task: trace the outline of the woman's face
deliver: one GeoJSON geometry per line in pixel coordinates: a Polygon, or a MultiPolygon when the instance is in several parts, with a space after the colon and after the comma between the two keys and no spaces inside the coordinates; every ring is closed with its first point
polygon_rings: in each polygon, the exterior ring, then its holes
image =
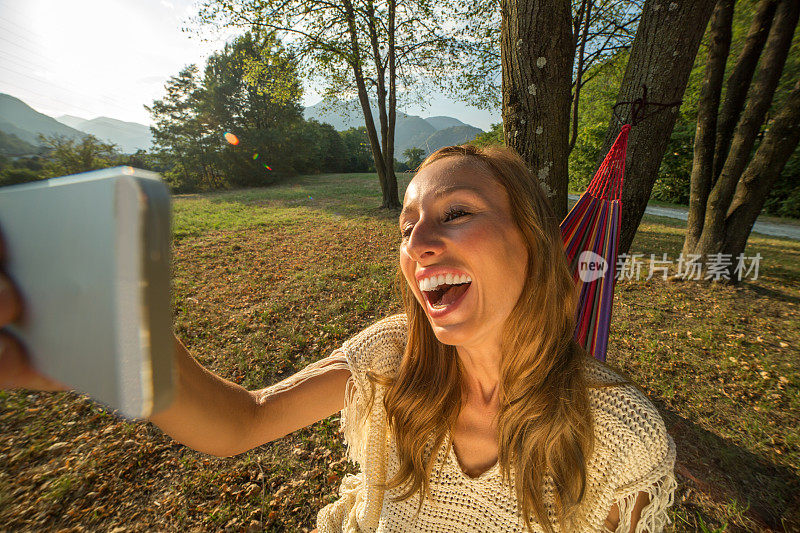
{"type": "Polygon", "coordinates": [[[451,156],[435,161],[417,174],[407,188],[399,221],[402,240],[400,251],[400,265],[408,285],[425,312],[438,339],[445,344],[466,347],[498,347],[503,325],[521,294],[525,279],[528,256],[526,245],[521,232],[512,218],[507,192],[479,161],[469,157],[451,156]]]}

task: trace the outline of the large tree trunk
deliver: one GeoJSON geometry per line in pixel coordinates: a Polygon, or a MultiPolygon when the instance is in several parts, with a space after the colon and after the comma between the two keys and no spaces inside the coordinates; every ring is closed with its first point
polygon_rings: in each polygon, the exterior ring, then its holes
{"type": "Polygon", "coordinates": [[[727,214],[725,226],[725,238],[722,248],[734,258],[743,253],[752,227],[756,220],[772,187],[800,141],[800,80],[798,80],[788,98],[769,128],[737,186],[733,200],[727,214]]]}
{"type": "Polygon", "coordinates": [[[712,181],[712,187],[718,178],[728,154],[731,140],[745,102],[755,69],[770,31],[775,12],[778,4],[778,0],[761,0],[756,9],[756,13],[749,29],[744,46],[726,85],[726,97],[719,114],[717,137],[715,142],[712,181]]]}
{"type": "MultiPolygon", "coordinates": [[[[618,97],[617,102],[632,101],[642,96],[642,84],[647,85],[649,102],[672,103],[682,99],[700,42],[715,4],[715,0],[700,0],[668,3],[660,0],[646,0],[618,97]]],[[[659,111],[631,130],[629,136],[625,178],[622,194],[622,222],[619,250],[620,254],[628,252],[652,191],[659,167],[671,135],[678,112],[676,106],[659,111]]],[[[607,153],[617,136],[623,124],[630,121],[630,107],[622,112],[623,123],[612,119],[601,153],[607,153]]]]}
{"type": "Polygon", "coordinates": [[[706,202],[712,183],[714,152],[718,111],[727,58],[730,50],[734,4],[734,0],[718,0],[711,19],[709,36],[710,42],[704,77],[699,97],[697,123],[694,144],[694,154],[690,186],[690,194],[686,235],[684,245],[684,254],[688,254],[694,249],[702,231],[706,202]]]}
{"type": "Polygon", "coordinates": [[[501,52],[503,105],[502,112],[506,144],[515,149],[523,158],[549,197],[556,216],[560,219],[566,214],[567,198],[569,139],[572,61],[574,54],[574,36],[572,32],[571,8],[569,0],[502,0],[501,52]]]}
{"type": "Polygon", "coordinates": [[[725,239],[726,216],[738,183],[746,166],[767,112],[772,102],[789,50],[800,12],[800,3],[796,0],[782,0],[776,11],[774,21],[758,66],[755,80],[749,91],[750,96],[735,131],[727,158],[724,163],[718,179],[708,197],[705,218],[702,233],[693,252],[703,257],[722,252],[725,239]]]}

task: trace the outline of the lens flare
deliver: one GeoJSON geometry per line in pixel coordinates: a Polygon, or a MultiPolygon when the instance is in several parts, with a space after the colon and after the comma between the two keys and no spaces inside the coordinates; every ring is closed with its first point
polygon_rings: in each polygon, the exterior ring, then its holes
{"type": "Polygon", "coordinates": [[[239,140],[237,136],[230,132],[224,132],[224,137],[227,142],[232,145],[238,145],[240,141],[239,140]]]}
{"type": "Polygon", "coordinates": [[[309,195],[308,194],[308,198],[312,200],[313,200],[313,197],[309,195]]]}
{"type": "Polygon", "coordinates": [[[265,164],[263,165],[267,170],[272,171],[271,167],[269,167],[269,166],[265,164]]]}
{"type": "Polygon", "coordinates": [[[259,156],[258,152],[257,154],[256,152],[252,157],[253,160],[256,160],[259,156]]]}

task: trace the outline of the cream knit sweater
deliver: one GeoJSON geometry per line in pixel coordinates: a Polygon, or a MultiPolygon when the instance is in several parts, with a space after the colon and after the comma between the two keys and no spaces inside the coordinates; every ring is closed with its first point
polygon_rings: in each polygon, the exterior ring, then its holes
{"type": "MultiPolygon", "coordinates": [[[[342,423],[351,459],[360,465],[361,473],[345,477],[340,488],[340,499],[320,510],[317,522],[319,533],[358,532],[525,532],[513,486],[502,483],[498,463],[477,478],[470,478],[461,470],[448,437],[440,450],[430,485],[430,497],[425,498],[420,514],[416,515],[418,500],[416,495],[402,502],[395,502],[396,490],[385,491],[379,486],[396,473],[399,463],[393,437],[389,430],[382,402],[383,388],[379,386],[370,413],[363,412],[370,385],[365,374],[369,370],[388,376],[395,375],[405,348],[407,326],[405,315],[395,315],[374,324],[344,343],[320,368],[346,365],[352,373],[342,423]]],[[[672,503],[676,484],[674,476],[675,445],[654,405],[632,385],[590,388],[590,399],[595,421],[595,450],[588,464],[588,477],[585,498],[576,515],[575,530],[605,532],[604,521],[615,502],[621,511],[618,532],[630,532],[630,514],[639,491],[649,493],[650,502],[643,510],[636,531],[660,532],[668,522],[667,509],[672,503]]],[[[622,383],[621,377],[593,359],[587,358],[587,378],[605,383],[622,383]]],[[[546,483],[544,489],[550,515],[555,516],[552,504],[553,486],[546,483]]],[[[535,531],[542,531],[533,517],[535,531]]]]}

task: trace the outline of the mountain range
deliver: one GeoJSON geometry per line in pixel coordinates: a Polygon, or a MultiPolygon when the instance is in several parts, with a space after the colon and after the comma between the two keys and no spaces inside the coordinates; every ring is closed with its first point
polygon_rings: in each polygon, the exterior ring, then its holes
{"type": "Polygon", "coordinates": [[[59,122],[51,117],[36,111],[22,101],[10,95],[0,93],[0,130],[6,134],[14,136],[25,143],[36,146],[40,144],[38,138],[39,134],[47,136],[58,135],[78,139],[83,137],[84,133],[59,122]]]}
{"type": "Polygon", "coordinates": [[[138,123],[126,122],[107,117],[100,117],[90,120],[67,115],[55,118],[36,111],[21,100],[10,95],[0,93],[0,135],[0,151],[12,155],[21,155],[27,153],[34,153],[40,144],[39,135],[50,136],[61,136],[73,139],[79,139],[90,133],[104,142],[116,144],[118,150],[124,153],[132,153],[139,149],[149,149],[151,145],[151,135],[149,127],[138,123]]]}
{"type": "Polygon", "coordinates": [[[91,134],[99,139],[116,144],[122,153],[133,153],[139,149],[148,150],[152,143],[152,135],[149,127],[138,123],[122,121],[107,117],[98,117],[90,120],[68,115],[64,115],[56,118],[61,123],[83,132],[91,134]]]}
{"type": "MultiPolygon", "coordinates": [[[[423,118],[398,111],[396,115],[395,136],[395,158],[402,160],[404,150],[415,147],[424,149],[427,155],[441,147],[469,142],[477,136],[482,130],[449,116],[438,116],[423,118]]],[[[336,130],[341,131],[354,127],[364,126],[363,114],[357,100],[335,104],[335,107],[325,101],[304,109],[304,117],[333,125],[336,130]]],[[[380,132],[377,107],[372,112],[377,127],[380,132]]]]}
{"type": "MultiPolygon", "coordinates": [[[[146,125],[104,117],[89,119],[66,115],[55,118],[36,111],[21,100],[10,95],[0,93],[0,152],[9,155],[21,155],[35,153],[40,144],[39,135],[50,136],[57,135],[75,139],[91,134],[103,141],[115,144],[122,153],[132,153],[139,149],[149,149],[152,141],[150,129],[146,125]]],[[[443,146],[466,143],[483,131],[450,116],[438,116],[423,118],[398,111],[396,120],[395,149],[396,158],[402,160],[404,149],[415,147],[422,148],[427,154],[443,146]]],[[[363,125],[363,116],[356,100],[332,109],[329,105],[322,103],[304,108],[304,118],[330,124],[339,131],[363,125]]],[[[377,109],[373,109],[373,115],[377,120],[377,109]]]]}

